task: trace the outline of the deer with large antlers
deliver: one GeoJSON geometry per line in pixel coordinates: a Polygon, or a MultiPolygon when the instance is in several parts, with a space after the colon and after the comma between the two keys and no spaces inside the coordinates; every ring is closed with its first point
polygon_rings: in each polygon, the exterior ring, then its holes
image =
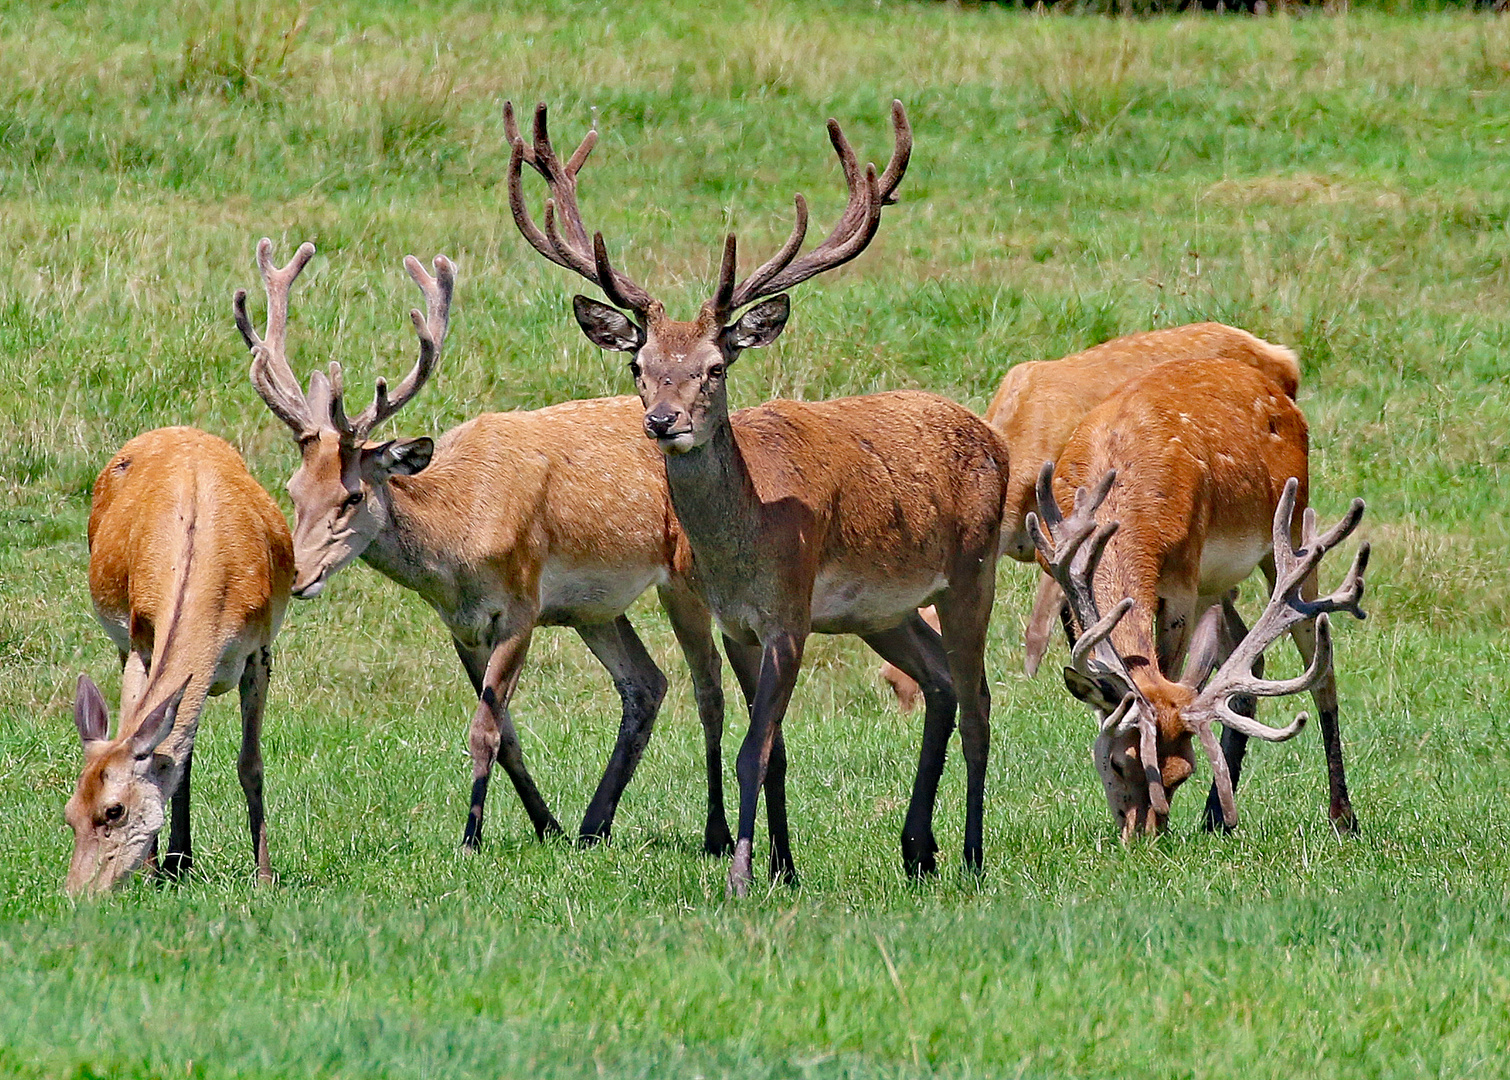
{"type": "Polygon", "coordinates": [[[176,877],[191,866],[190,777],[199,716],[206,697],[239,686],[243,733],[237,770],[246,800],[259,881],[271,880],[265,821],[260,735],[271,660],[270,647],[286,608],[293,571],[292,543],[281,513],[229,444],[194,428],[153,430],[128,441],[103,469],[95,483],[88,529],[90,590],[97,616],[119,651],[123,669],[119,722],[114,738],[108,734],[108,710],[101,692],[86,675],[79,678],[74,715],[86,760],[64,813],[76,839],[65,888],[72,895],[102,892],[154,857],[169,800],[172,804],[168,852],[161,869],[176,877]]]}
{"type": "Polygon", "coordinates": [[[674,507],[692,547],[697,581],[723,633],[727,653],[749,704],[750,726],[736,761],[741,801],[727,891],[744,896],[750,885],[755,814],[762,789],[766,795],[773,878],[795,879],[785,798],[786,756],[781,730],[810,632],[853,633],[922,683],[926,706],[923,746],[902,836],[904,863],[915,874],[935,869],[932,810],[957,707],[967,775],[964,863],[979,868],[982,859],[983,795],[989,740],[989,696],[982,667],[1007,469],[1006,450],[990,428],[964,408],[928,393],[899,392],[813,403],[774,401],[730,415],[725,375],[744,349],[769,345],[787,324],[790,287],[855,258],[869,243],[906,170],[912,137],[900,102],[891,109],[896,146],[884,172],[861,167],[836,121],[827,123],[849,190],[849,201],[837,225],[817,247],[799,256],[807,225],[807,203],[797,195],[795,228],[776,254],[737,284],[735,239],[726,240],[717,288],[692,322],[671,321],[659,300],[611,266],[601,232],[589,239],[576,203],[576,176],[596,138],[591,133],[564,166],[550,146],[543,103],[535,112],[532,142],[522,140],[510,106],[505,106],[511,205],[520,231],[539,253],[600,287],[614,307],[578,295],[572,304],[583,333],[601,348],[626,352],[644,408],[644,432],[661,451],[674,507]],[[528,215],[521,185],[525,162],[541,174],[549,188],[543,230],[528,215]],[[943,638],[916,615],[919,603],[937,602],[943,638]]]}
{"type": "Polygon", "coordinates": [[[422,596],[440,615],[479,698],[468,736],[474,783],[463,843],[471,849],[480,841],[486,793],[495,760],[503,765],[539,837],[561,830],[527,769],[509,709],[536,625],[570,625],[609,672],[621,697],[622,717],[617,743],[581,825],[583,840],[608,839],[618,804],[650,737],[668,683],[624,614],[630,603],[655,584],[692,673],[707,755],[708,809],[703,843],[711,854],[732,848],[724,810],[721,771],[723,700],[710,616],[687,582],[688,553],[672,513],[658,455],[639,438],[640,408],[634,397],[572,402],[529,412],[483,414],[434,440],[424,437],[371,442],[370,432],[414,397],[432,372],[446,334],[455,268],[437,255],[433,277],[410,255],[404,264],[426,299],[426,313],[410,313],[419,339],[419,360],[391,394],[380,378],[373,403],[357,417],[346,416],[340,364],[313,373],[303,393],[284,352],[289,289],[315,252],[306,242],[285,267],[273,264],[270,240],[261,240],[256,251],[268,298],[267,330],[258,336],[247,313],[245,289],[235,293],[236,323],[253,354],[251,381],[268,406],[296,434],[302,462],[287,485],[296,509],[294,596],[316,597],[333,574],[357,558],[422,596]]]}
{"type": "Polygon", "coordinates": [[[1228,360],[1170,361],[1129,384],[1085,417],[1054,464],[1045,462],[1037,484],[1038,509],[1025,522],[1043,565],[1063,590],[1077,631],[1065,684],[1102,717],[1093,755],[1110,806],[1126,837],[1162,830],[1169,814],[1169,797],[1194,772],[1193,738],[1199,741],[1215,773],[1206,818],[1228,829],[1236,826],[1235,788],[1248,738],[1282,742],[1300,731],[1306,715],[1279,729],[1254,720],[1254,698],[1311,691],[1320,716],[1329,783],[1331,821],[1342,832],[1357,827],[1344,776],[1328,613],[1346,611],[1359,618],[1369,548],[1362,544],[1340,588],[1318,597],[1317,569],[1322,557],[1355,530],[1364,512],[1363,500],[1355,500],[1343,520],[1320,536],[1307,503],[1308,437],[1305,419],[1285,390],[1248,365],[1228,360]],[[1308,666],[1303,676],[1288,680],[1262,679],[1263,650],[1288,631],[1308,666]],[[1231,602],[1235,587],[1260,566],[1272,592],[1266,610],[1249,631],[1231,602]],[[1220,746],[1212,727],[1223,725],[1220,746]]]}
{"type": "MultiPolygon", "coordinates": [[[[1013,463],[1055,461],[1084,416],[1127,383],[1159,364],[1180,359],[1226,358],[1251,365],[1294,398],[1299,385],[1299,364],[1293,351],[1240,329],[1212,321],[1126,335],[1056,360],[1028,361],[1014,365],[1003,377],[984,418],[1004,439],[1013,463]]],[[[1018,562],[1035,562],[1037,553],[1024,523],[1035,504],[1035,473],[1020,467],[1009,478],[1002,532],[1003,553],[1018,562]]],[[[1063,606],[1063,593],[1050,575],[1041,574],[1037,596],[1026,624],[1024,666],[1029,676],[1036,674],[1063,606]]],[[[881,668],[881,677],[892,687],[903,710],[912,711],[921,695],[916,683],[889,663],[881,668]]]]}

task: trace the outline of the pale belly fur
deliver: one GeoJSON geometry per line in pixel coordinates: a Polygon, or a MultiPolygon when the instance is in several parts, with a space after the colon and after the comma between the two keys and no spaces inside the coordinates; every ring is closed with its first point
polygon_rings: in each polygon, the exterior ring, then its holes
{"type": "Polygon", "coordinates": [[[1202,551],[1200,570],[1200,594],[1205,595],[1220,595],[1245,580],[1270,550],[1268,538],[1260,535],[1225,536],[1212,534],[1207,536],[1202,551]]]}
{"type": "Polygon", "coordinates": [[[891,628],[899,624],[915,609],[928,603],[947,586],[947,579],[940,573],[934,572],[881,580],[840,567],[821,569],[814,584],[811,609],[811,626],[813,631],[823,633],[868,633],[891,628]]]}
{"type": "Polygon", "coordinates": [[[650,586],[664,584],[667,580],[666,568],[660,565],[620,566],[611,567],[599,565],[587,566],[548,562],[542,569],[539,594],[540,612],[537,621],[541,626],[608,621],[620,615],[650,586]]]}

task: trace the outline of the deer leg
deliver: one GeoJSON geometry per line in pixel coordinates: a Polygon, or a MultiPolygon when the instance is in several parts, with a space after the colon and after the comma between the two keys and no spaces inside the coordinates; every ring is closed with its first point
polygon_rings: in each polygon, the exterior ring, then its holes
{"type": "Polygon", "coordinates": [[[721,680],[721,665],[713,639],[709,612],[699,599],[688,590],[662,586],[658,593],[689,668],[704,739],[707,780],[707,815],[704,834],[704,852],[711,855],[726,856],[733,852],[733,840],[728,827],[725,805],[722,766],[722,741],[725,703],[721,680]]]}
{"type": "MultiPolygon", "coordinates": [[[[1339,722],[1339,707],[1335,671],[1330,668],[1311,692],[1319,717],[1328,778],[1329,798],[1329,818],[1335,830],[1344,835],[1358,832],[1358,822],[1350,801],[1346,780],[1339,722]]],[[[1292,638],[1305,664],[1309,666],[1316,650],[1316,634],[1314,621],[1296,623],[1291,629],[1292,638]]],[[[1314,572],[1301,587],[1303,599],[1312,600],[1318,593],[1314,572]]]]}
{"type": "Polygon", "coordinates": [[[238,760],[238,777],[247,803],[248,821],[259,883],[271,883],[273,879],[268,852],[263,789],[263,763],[260,747],[260,737],[271,666],[271,649],[263,646],[249,658],[241,676],[239,693],[242,722],[242,742],[238,760]]]}
{"type": "MultiPolygon", "coordinates": [[[[796,683],[805,642],[805,634],[786,633],[776,636],[763,643],[758,679],[752,704],[749,730],[738,755],[736,769],[740,787],[740,804],[735,847],[727,882],[727,894],[731,897],[746,896],[752,880],[751,864],[756,811],[782,721],[796,683]]],[[[768,792],[768,797],[775,797],[781,802],[775,819],[785,828],[784,783],[778,792],[768,792]]],[[[789,844],[785,853],[790,862],[789,844]]],[[[781,761],[784,770],[784,746],[781,761]]]]}
{"type": "Polygon", "coordinates": [[[938,606],[943,640],[953,685],[959,700],[959,726],[967,773],[967,800],[963,858],[966,869],[978,872],[983,868],[984,792],[990,740],[990,695],[984,672],[984,655],[989,618],[994,598],[994,560],[982,560],[978,573],[968,590],[952,587],[938,606]]]}
{"type": "Polygon", "coordinates": [[[122,683],[120,715],[127,715],[135,712],[146,684],[150,668],[150,654],[134,647],[130,652],[121,654],[122,670],[122,683]]]}
{"type": "MultiPolygon", "coordinates": [[[[1249,735],[1224,727],[1221,739],[1222,754],[1226,762],[1234,794],[1237,789],[1245,756],[1249,743],[1249,735]]],[[[1235,647],[1247,636],[1248,628],[1228,596],[1222,599],[1223,623],[1221,640],[1222,644],[1218,665],[1225,661],[1235,647]]],[[[1226,826],[1216,785],[1213,781],[1203,813],[1202,828],[1209,832],[1218,831],[1229,834],[1232,830],[1226,826]]],[[[1245,694],[1231,698],[1231,706],[1236,713],[1251,718],[1255,717],[1258,703],[1255,697],[1245,694]]],[[[1264,670],[1264,657],[1260,653],[1251,670],[1255,677],[1262,677],[1264,670]]]]}
{"type": "Polygon", "coordinates": [[[1038,590],[1024,633],[1024,669],[1029,678],[1034,677],[1046,653],[1052,633],[1052,626],[1057,615],[1066,627],[1066,635],[1070,634],[1068,619],[1069,614],[1062,590],[1049,574],[1040,573],[1038,590]]]}
{"type": "Polygon", "coordinates": [[[763,786],[765,791],[770,850],[769,874],[772,881],[779,881],[789,885],[797,885],[798,878],[791,849],[786,798],[787,759],[783,734],[778,723],[775,731],[763,786]]]}
{"type": "Polygon", "coordinates": [[[479,686],[479,701],[470,729],[468,743],[474,774],[469,814],[463,842],[464,848],[475,849],[480,843],[484,807],[492,766],[495,760],[501,763],[514,786],[539,839],[562,831],[540,794],[524,763],[521,747],[508,710],[508,704],[517,685],[534,626],[528,625],[523,630],[510,634],[492,648],[484,665],[479,663],[478,653],[457,643],[457,648],[470,675],[479,666],[482,670],[481,677],[473,676],[474,685],[479,686]]]}
{"type": "Polygon", "coordinates": [[[925,699],[925,719],[917,772],[901,838],[903,861],[908,875],[919,877],[936,872],[936,853],[938,849],[932,826],[938,787],[945,762],[948,742],[956,726],[957,700],[950,677],[948,661],[939,634],[915,613],[902,626],[863,638],[871,648],[918,683],[925,699]]]}
{"type": "Polygon", "coordinates": [[[584,844],[608,840],[618,803],[640,760],[651,736],[656,715],[667,688],[666,678],[644,647],[627,618],[621,614],[611,623],[576,627],[578,634],[611,675],[622,702],[621,722],[616,745],[582,822],[578,840],[584,844]]]}
{"type": "Polygon", "coordinates": [[[759,679],[761,659],[761,650],[758,645],[748,646],[737,642],[725,635],[722,637],[725,653],[744,697],[747,717],[753,708],[759,679]]]}
{"type": "Polygon", "coordinates": [[[171,815],[168,851],[161,864],[164,876],[176,879],[186,874],[192,868],[192,850],[190,830],[190,786],[192,762],[192,748],[184,761],[181,777],[171,799],[171,815]]]}

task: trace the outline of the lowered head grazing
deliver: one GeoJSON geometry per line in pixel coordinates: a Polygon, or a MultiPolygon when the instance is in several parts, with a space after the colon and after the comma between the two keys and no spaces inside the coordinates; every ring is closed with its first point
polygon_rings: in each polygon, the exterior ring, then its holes
{"type": "Polygon", "coordinates": [[[174,728],[177,712],[188,684],[187,680],[137,722],[126,716],[115,739],[108,738],[108,709],[99,689],[87,676],[80,676],[76,692],[75,719],[86,759],[74,793],[64,808],[65,818],[74,833],[74,848],[64,889],[70,896],[97,895],[122,882],[151,855],[156,838],[164,823],[167,796],[177,784],[181,768],[170,755],[156,752],[174,728]]]}

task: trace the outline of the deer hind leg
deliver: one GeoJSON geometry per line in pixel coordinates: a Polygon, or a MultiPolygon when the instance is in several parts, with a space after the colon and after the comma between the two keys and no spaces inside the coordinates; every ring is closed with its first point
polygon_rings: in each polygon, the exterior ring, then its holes
{"type": "Polygon", "coordinates": [[[953,586],[937,604],[952,683],[959,699],[959,727],[967,774],[966,813],[963,856],[965,869],[978,872],[983,868],[983,831],[985,782],[990,742],[990,695],[983,666],[987,631],[994,595],[994,560],[982,561],[979,574],[962,587],[953,586]]]}
{"type": "Polygon", "coordinates": [[[456,642],[456,648],[480,697],[469,731],[468,745],[473,767],[473,781],[469,813],[462,845],[473,850],[480,844],[484,808],[493,762],[502,764],[530,818],[538,838],[562,832],[525,767],[522,751],[508,708],[527,653],[533,625],[506,636],[485,654],[456,642]]]}
{"type": "MultiPolygon", "coordinates": [[[[1248,628],[1233,603],[1235,591],[1221,600],[1223,616],[1221,640],[1222,644],[1218,665],[1223,662],[1247,635],[1248,628]]],[[[1231,780],[1233,792],[1237,790],[1250,736],[1224,727],[1221,739],[1221,748],[1231,780]]],[[[1233,830],[1226,825],[1216,785],[1213,781],[1203,812],[1202,827],[1205,831],[1229,833],[1233,830]]],[[[1251,718],[1255,718],[1258,704],[1256,697],[1244,694],[1231,698],[1231,706],[1238,714],[1251,718]]],[[[1265,666],[1264,656],[1259,655],[1251,670],[1255,677],[1262,678],[1265,666]]]]}
{"type": "Polygon", "coordinates": [[[163,875],[171,879],[177,879],[187,874],[193,865],[190,829],[190,785],[193,755],[192,748],[185,759],[180,780],[171,798],[171,813],[168,851],[161,864],[163,875]]]}
{"type": "Polygon", "coordinates": [[[740,787],[740,803],[735,846],[725,891],[731,897],[745,897],[753,880],[752,861],[754,825],[761,789],[765,787],[768,803],[768,820],[772,833],[772,867],[790,880],[795,877],[787,826],[785,798],[785,752],[780,729],[796,683],[807,635],[785,632],[762,642],[761,664],[750,711],[750,726],[737,758],[736,771],[740,787]],[[776,763],[774,782],[767,786],[773,757],[776,763]]]}
{"type": "MultiPolygon", "coordinates": [[[[1328,778],[1329,798],[1329,818],[1336,831],[1343,834],[1357,833],[1358,823],[1351,803],[1346,780],[1339,722],[1339,702],[1334,669],[1329,668],[1322,679],[1311,692],[1319,717],[1328,778]]],[[[1308,667],[1316,650],[1315,622],[1295,623],[1290,633],[1304,662],[1308,667]]],[[[1319,591],[1314,573],[1301,586],[1302,599],[1313,600],[1319,591]]]]}
{"type": "Polygon", "coordinates": [[[617,806],[641,758],[651,736],[657,712],[666,692],[667,680],[639,639],[627,617],[620,615],[613,622],[576,627],[578,634],[612,677],[622,703],[621,723],[615,747],[582,822],[578,840],[585,844],[608,840],[617,806]]]}
{"type": "Polygon", "coordinates": [[[1065,629],[1066,636],[1073,645],[1073,632],[1069,617],[1070,613],[1061,588],[1050,575],[1040,572],[1038,590],[1024,630],[1024,673],[1031,678],[1035,676],[1047,651],[1052,634],[1053,624],[1057,616],[1065,629]]]}
{"type": "Polygon", "coordinates": [[[721,680],[721,665],[712,634],[711,616],[701,601],[688,590],[664,586],[658,592],[689,668],[704,739],[707,782],[707,815],[704,834],[704,852],[711,855],[726,856],[732,853],[733,843],[726,816],[722,768],[722,743],[725,703],[721,680]]]}
{"type": "Polygon", "coordinates": [[[902,626],[863,638],[874,651],[917,683],[925,700],[925,719],[917,771],[901,837],[903,863],[909,876],[919,877],[935,873],[938,846],[932,829],[938,787],[946,759],[948,742],[956,726],[957,700],[950,674],[949,664],[940,635],[916,612],[902,626]]]}
{"type": "Polygon", "coordinates": [[[263,761],[260,749],[260,737],[271,668],[271,651],[264,647],[254,652],[244,667],[239,686],[239,693],[242,722],[242,742],[238,760],[238,777],[247,803],[248,821],[259,883],[270,883],[273,879],[268,852],[263,785],[263,761]]]}

